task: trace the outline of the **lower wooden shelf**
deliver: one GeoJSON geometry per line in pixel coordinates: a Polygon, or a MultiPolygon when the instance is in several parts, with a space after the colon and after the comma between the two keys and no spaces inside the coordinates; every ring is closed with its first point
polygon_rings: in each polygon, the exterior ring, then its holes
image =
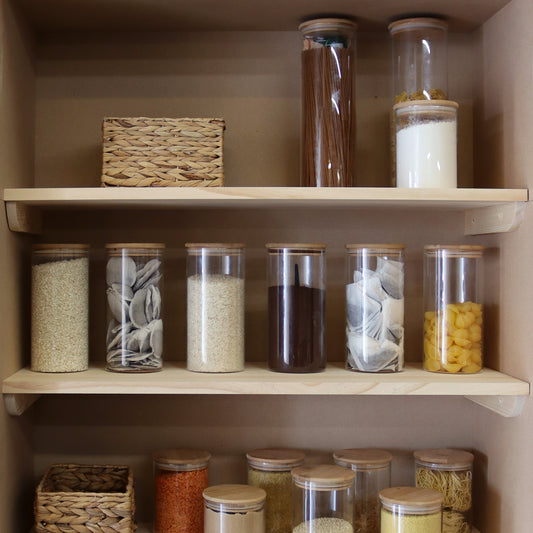
{"type": "Polygon", "coordinates": [[[161,372],[151,373],[119,373],[106,371],[102,365],[94,365],[86,371],[77,373],[40,373],[24,368],[3,381],[2,390],[7,409],[12,414],[20,414],[42,394],[168,394],[180,394],[211,395],[215,394],[260,395],[414,395],[465,396],[506,416],[517,416],[529,392],[529,383],[490,369],[484,369],[477,374],[461,375],[450,375],[430,373],[423,370],[420,364],[407,364],[403,372],[387,374],[366,374],[347,371],[342,363],[330,363],[324,372],[310,374],[289,374],[270,371],[264,363],[248,363],[243,372],[219,374],[195,373],[186,370],[185,363],[167,362],[161,372]]]}

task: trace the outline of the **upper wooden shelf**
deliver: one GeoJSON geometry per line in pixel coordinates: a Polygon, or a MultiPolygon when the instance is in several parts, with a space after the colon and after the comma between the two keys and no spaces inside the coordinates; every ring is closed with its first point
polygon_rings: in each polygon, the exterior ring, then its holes
{"type": "Polygon", "coordinates": [[[406,207],[412,209],[446,209],[461,210],[465,212],[465,234],[475,234],[511,231],[519,226],[528,197],[528,189],[407,189],[387,187],[383,188],[358,187],[350,188],[266,187],[226,187],[200,188],[196,187],[144,188],[112,188],[97,187],[93,188],[43,188],[3,189],[9,226],[12,231],[40,233],[40,210],[45,209],[74,208],[100,209],[105,208],[233,208],[271,208],[294,207],[326,208],[337,207],[406,207]]]}

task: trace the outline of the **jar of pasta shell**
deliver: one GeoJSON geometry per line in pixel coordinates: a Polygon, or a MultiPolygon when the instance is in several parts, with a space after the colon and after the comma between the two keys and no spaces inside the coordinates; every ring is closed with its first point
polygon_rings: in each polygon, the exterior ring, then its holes
{"type": "Polygon", "coordinates": [[[483,365],[482,347],[483,334],[482,268],[484,246],[475,245],[426,245],[424,251],[424,369],[432,372],[469,374],[479,372],[483,365]]]}
{"type": "Polygon", "coordinates": [[[473,454],[467,451],[451,449],[428,449],[414,451],[415,465],[415,476],[416,486],[435,490],[443,494],[443,532],[448,533],[470,533],[472,529],[472,498],[473,454]]]}

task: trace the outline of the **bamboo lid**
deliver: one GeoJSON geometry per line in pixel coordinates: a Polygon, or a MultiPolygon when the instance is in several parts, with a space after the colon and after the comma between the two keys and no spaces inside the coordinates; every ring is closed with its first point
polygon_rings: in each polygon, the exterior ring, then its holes
{"type": "Polygon", "coordinates": [[[48,251],[56,250],[59,252],[64,252],[70,250],[81,252],[88,250],[91,246],[88,244],[72,244],[68,243],[64,244],[63,243],[59,244],[34,244],[32,249],[36,252],[45,251],[50,252],[48,251]]]}
{"type": "Polygon", "coordinates": [[[266,493],[263,489],[254,486],[239,484],[223,484],[206,488],[203,492],[203,496],[207,503],[216,504],[233,509],[247,509],[263,504],[266,498],[266,493]]]}
{"type": "Polygon", "coordinates": [[[245,248],[245,244],[241,243],[186,243],[184,247],[194,249],[196,248],[201,249],[201,248],[220,249],[230,248],[231,249],[236,249],[245,248]]]}
{"type": "Polygon", "coordinates": [[[206,467],[212,455],[207,451],[203,450],[185,449],[166,449],[158,451],[153,454],[153,459],[155,463],[163,467],[176,467],[177,470],[198,470],[206,467]]]}
{"type": "Polygon", "coordinates": [[[300,24],[298,28],[301,33],[324,31],[337,31],[335,30],[353,31],[357,29],[357,23],[349,19],[339,18],[320,18],[318,19],[309,20],[300,24]]]}
{"type": "Polygon", "coordinates": [[[467,451],[454,449],[426,449],[414,451],[414,457],[418,463],[436,469],[450,470],[457,469],[463,469],[471,467],[474,460],[473,454],[467,451]]]}
{"type": "Polygon", "coordinates": [[[460,257],[464,256],[475,257],[482,257],[485,247],[481,245],[441,245],[437,244],[435,245],[428,245],[424,246],[424,254],[431,256],[436,256],[440,254],[450,257],[460,257]]]}
{"type": "Polygon", "coordinates": [[[346,244],[345,246],[348,251],[355,250],[365,249],[367,248],[373,251],[380,250],[402,250],[406,248],[405,244],[380,243],[379,243],[377,244],[346,244]]]}
{"type": "Polygon", "coordinates": [[[326,244],[320,243],[267,243],[265,246],[269,251],[276,252],[287,249],[291,252],[320,252],[326,250],[326,244]]]}
{"type": "Polygon", "coordinates": [[[294,481],[301,486],[320,489],[330,489],[347,487],[351,485],[355,477],[355,473],[353,470],[336,465],[322,464],[323,465],[302,466],[294,468],[291,472],[294,481]]]}
{"type": "Polygon", "coordinates": [[[402,31],[406,31],[421,28],[435,28],[445,30],[447,29],[448,25],[446,21],[442,19],[429,17],[412,17],[394,21],[388,25],[388,29],[391,34],[394,34],[402,31]]]}
{"type": "Polygon", "coordinates": [[[383,450],[368,448],[362,448],[358,449],[347,449],[335,451],[333,455],[335,462],[340,466],[356,469],[379,469],[388,466],[392,460],[392,455],[390,452],[383,450]]]}
{"type": "Polygon", "coordinates": [[[394,487],[381,490],[379,496],[383,504],[389,507],[399,505],[404,506],[414,511],[434,510],[441,507],[443,500],[443,496],[441,493],[431,489],[416,487],[394,487]]]}
{"type": "Polygon", "coordinates": [[[133,249],[162,249],[167,246],[163,243],[110,243],[105,245],[106,249],[110,250],[133,249]]]}
{"type": "Polygon", "coordinates": [[[298,450],[274,448],[275,449],[259,449],[251,451],[246,454],[249,463],[253,468],[266,471],[276,470],[277,471],[288,471],[295,467],[300,466],[303,462],[305,458],[305,453],[298,450]]]}

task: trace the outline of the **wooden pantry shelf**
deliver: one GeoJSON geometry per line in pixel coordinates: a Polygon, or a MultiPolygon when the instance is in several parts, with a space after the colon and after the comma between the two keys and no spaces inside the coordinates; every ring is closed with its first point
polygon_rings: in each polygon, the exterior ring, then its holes
{"type": "Polygon", "coordinates": [[[2,390],[8,411],[12,414],[21,414],[39,395],[52,394],[192,394],[215,395],[221,394],[252,395],[412,395],[464,396],[491,409],[500,405],[499,413],[508,416],[518,416],[521,405],[529,393],[529,384],[525,382],[490,369],[483,369],[479,374],[463,375],[445,375],[426,372],[418,364],[408,364],[403,372],[395,374],[366,374],[351,372],[345,369],[342,363],[331,363],[324,372],[311,374],[294,374],[271,372],[264,363],[248,363],[244,372],[220,374],[195,373],[187,371],[184,363],[168,362],[159,373],[131,374],[108,372],[101,366],[93,366],[87,371],[76,373],[38,373],[25,368],[4,380],[2,390]]]}
{"type": "Polygon", "coordinates": [[[159,208],[180,209],[223,208],[278,208],[295,207],[322,208],[343,207],[347,208],[368,207],[421,209],[442,209],[463,211],[465,218],[465,233],[469,235],[512,231],[520,226],[528,199],[528,189],[408,189],[387,187],[381,188],[362,187],[346,188],[274,187],[137,188],[129,187],[112,188],[96,187],[92,188],[40,188],[4,189],[4,199],[9,227],[12,231],[32,233],[40,233],[42,228],[41,215],[42,210],[73,209],[116,209],[120,208],[137,209],[159,208]]]}

